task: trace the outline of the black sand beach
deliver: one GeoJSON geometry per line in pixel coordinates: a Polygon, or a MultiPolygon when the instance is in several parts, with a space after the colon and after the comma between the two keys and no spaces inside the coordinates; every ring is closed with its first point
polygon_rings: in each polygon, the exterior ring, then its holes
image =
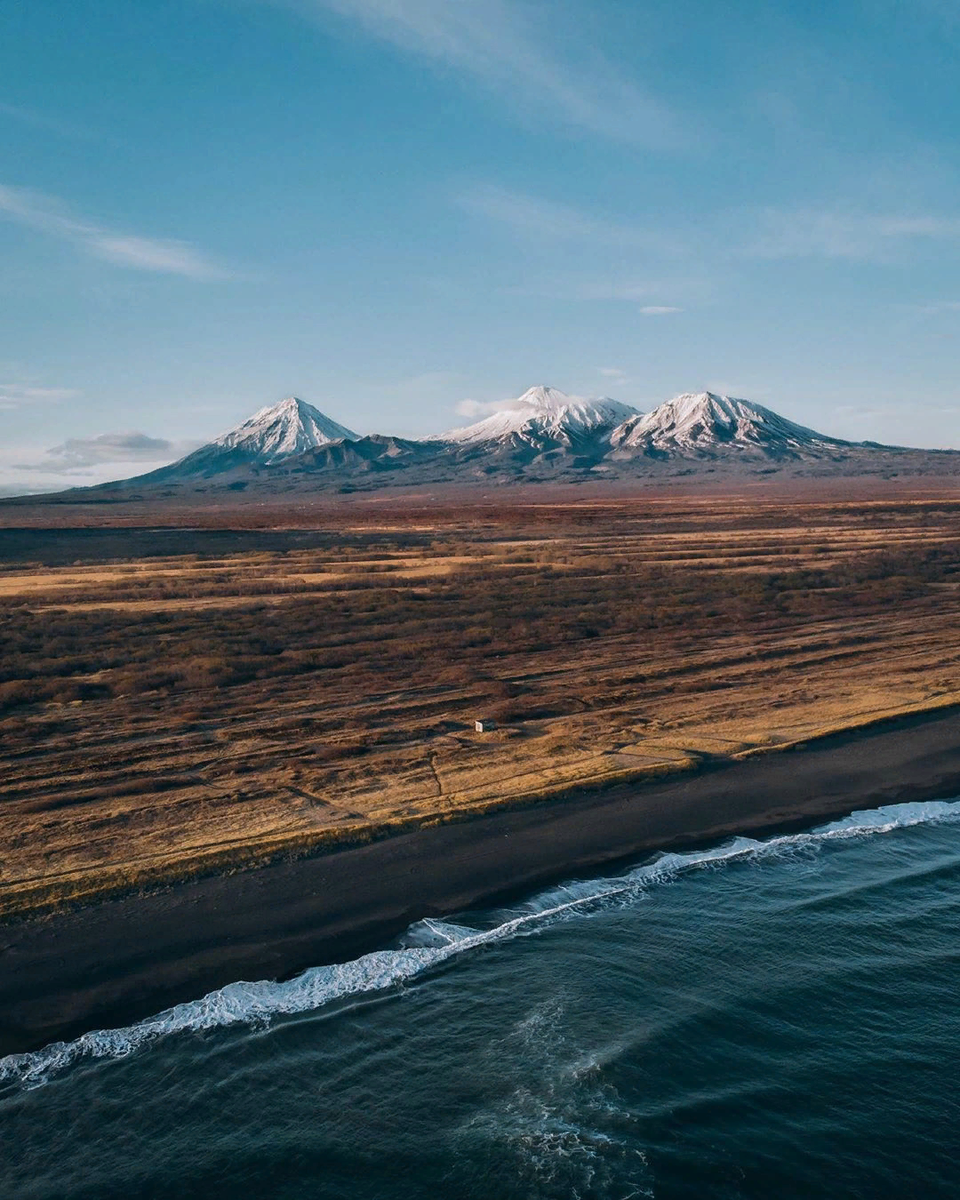
{"type": "Polygon", "coordinates": [[[77,912],[0,927],[0,1054],[22,1051],[93,1029],[125,1024],[238,979],[282,978],[319,963],[350,959],[386,941],[416,919],[494,901],[555,880],[662,849],[694,845],[732,834],[796,828],[812,821],[878,805],[949,797],[960,793],[960,711],[952,709],[900,719],[857,732],[830,736],[799,748],[714,767],[640,787],[621,788],[417,832],[331,854],[184,884],[153,895],[126,897],[77,912]]]}

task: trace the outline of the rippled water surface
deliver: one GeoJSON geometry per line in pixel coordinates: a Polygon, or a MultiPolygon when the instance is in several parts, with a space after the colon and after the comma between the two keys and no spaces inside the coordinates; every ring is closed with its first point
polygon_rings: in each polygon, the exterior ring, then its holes
{"type": "Polygon", "coordinates": [[[419,923],[397,944],[347,965],[314,969],[287,983],[239,983],[124,1030],[101,1032],[33,1054],[0,1060],[0,1198],[104,1197],[463,1198],[796,1197],[956,1197],[960,1184],[960,801],[875,809],[808,833],[758,842],[743,838],[705,852],[665,856],[616,877],[576,881],[511,908],[419,923]]]}

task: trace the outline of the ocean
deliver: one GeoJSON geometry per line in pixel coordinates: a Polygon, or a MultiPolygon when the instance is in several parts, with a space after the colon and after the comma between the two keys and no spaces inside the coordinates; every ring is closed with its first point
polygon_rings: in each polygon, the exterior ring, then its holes
{"type": "Polygon", "coordinates": [[[287,982],[238,983],[135,1025],[0,1060],[0,1198],[14,1200],[132,1197],[217,1200],[239,1197],[340,1200],[724,1198],[955,1197],[960,1194],[960,800],[863,811],[808,832],[759,840],[740,838],[697,852],[664,855],[613,875],[572,881],[505,908],[416,923],[398,941],[352,963],[314,968],[287,982]]]}

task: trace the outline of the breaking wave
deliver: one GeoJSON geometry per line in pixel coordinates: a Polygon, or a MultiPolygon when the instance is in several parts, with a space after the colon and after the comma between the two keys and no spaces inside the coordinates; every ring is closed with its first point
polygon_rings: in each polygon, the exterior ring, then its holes
{"type": "Polygon", "coordinates": [[[237,1025],[262,1026],[279,1016],[314,1011],[339,1000],[388,990],[455,956],[487,944],[536,933],[560,921],[633,902],[652,887],[700,869],[717,868],[736,861],[777,859],[811,851],[834,841],[876,835],[912,826],[960,819],[960,800],[888,805],[854,814],[806,832],[759,840],[740,836],[716,847],[684,853],[666,853],[619,876],[573,882],[554,887],[509,910],[477,915],[480,927],[429,918],[410,926],[397,948],[373,952],[351,962],[310,968],[289,981],[234,982],[195,1001],[181,1004],[125,1028],[89,1032],[70,1042],[53,1043],[42,1050],[0,1058],[0,1081],[29,1088],[40,1086],[81,1060],[125,1057],[157,1039],[173,1034],[206,1031],[237,1025]]]}

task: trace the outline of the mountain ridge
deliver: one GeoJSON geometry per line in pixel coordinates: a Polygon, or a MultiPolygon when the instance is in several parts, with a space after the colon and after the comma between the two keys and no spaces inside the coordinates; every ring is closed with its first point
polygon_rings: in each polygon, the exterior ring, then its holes
{"type": "Polygon", "coordinates": [[[654,479],[712,473],[767,475],[779,472],[809,475],[927,473],[956,473],[960,452],[924,450],[849,441],[820,433],[756,403],[707,391],[681,394],[645,413],[607,397],[587,400],[541,384],[506,402],[481,420],[434,437],[416,439],[376,433],[361,436],[295,396],[261,409],[232,429],[174,463],[139,476],[48,496],[140,497],[262,490],[265,494],[369,490],[383,486],[484,485],[654,479]]]}
{"type": "Polygon", "coordinates": [[[273,405],[263,407],[235,427],[177,461],[139,478],[167,479],[180,475],[196,475],[208,477],[245,467],[267,467],[321,446],[344,440],[358,440],[360,435],[335,421],[306,401],[291,395],[273,405]]]}
{"type": "Polygon", "coordinates": [[[344,439],[357,440],[359,435],[335,421],[307,402],[295,396],[290,396],[271,406],[264,406],[240,425],[214,440],[213,444],[229,449],[247,449],[264,461],[269,462],[288,455],[303,452],[317,446],[344,439]]]}
{"type": "Polygon", "coordinates": [[[661,455],[677,454],[698,457],[715,457],[719,451],[732,449],[743,454],[751,453],[773,457],[797,458],[815,451],[823,453],[836,452],[857,444],[817,432],[756,403],[707,391],[700,393],[684,393],[648,412],[629,419],[614,431],[610,441],[616,451],[661,455]]]}
{"type": "Polygon", "coordinates": [[[568,446],[602,428],[613,427],[639,413],[635,408],[607,397],[591,399],[571,395],[546,385],[539,385],[529,389],[514,401],[508,402],[485,418],[469,426],[449,430],[434,439],[463,445],[502,441],[513,437],[534,444],[554,443],[568,446]]]}

